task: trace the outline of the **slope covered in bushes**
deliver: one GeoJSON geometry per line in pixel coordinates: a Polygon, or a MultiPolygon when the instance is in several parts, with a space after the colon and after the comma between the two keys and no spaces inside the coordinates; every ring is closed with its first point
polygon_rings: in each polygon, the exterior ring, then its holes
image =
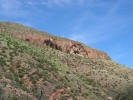
{"type": "MultiPolygon", "coordinates": [[[[109,96],[115,98],[119,98],[116,100],[124,100],[122,96],[127,97],[129,94],[131,99],[133,93],[124,91],[133,91],[126,88],[132,86],[133,82],[133,70],[117,63],[111,60],[100,59],[96,58],[86,58],[75,55],[62,52],[49,47],[50,46],[41,46],[32,44],[26,41],[22,41],[13,37],[10,33],[3,31],[1,27],[0,36],[0,99],[3,100],[55,100],[57,97],[60,100],[67,100],[71,99],[76,100],[105,100],[109,96]],[[124,93],[126,95],[121,95],[124,93]]],[[[12,32],[19,30],[20,25],[13,27],[12,32]]],[[[30,30],[27,26],[25,30],[30,30]]],[[[31,29],[34,30],[38,35],[38,31],[31,29]]],[[[17,32],[14,34],[18,34],[17,32]]]]}

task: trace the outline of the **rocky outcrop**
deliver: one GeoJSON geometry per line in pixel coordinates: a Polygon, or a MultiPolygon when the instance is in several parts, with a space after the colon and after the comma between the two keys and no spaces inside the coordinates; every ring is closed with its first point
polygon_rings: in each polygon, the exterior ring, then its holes
{"type": "Polygon", "coordinates": [[[69,96],[70,95],[65,93],[70,92],[70,88],[68,87],[69,88],[64,89],[66,88],[60,89],[59,89],[55,92],[49,97],[49,100],[59,100],[62,95],[64,97],[69,99],[66,100],[74,100],[72,98],[68,98],[69,96]]]}
{"type": "Polygon", "coordinates": [[[18,24],[14,23],[6,22],[4,23],[0,23],[0,31],[3,32],[10,33],[8,34],[12,35],[17,38],[22,40],[27,41],[36,45],[44,46],[48,46],[57,50],[71,54],[74,54],[82,57],[91,58],[98,58],[110,60],[112,59],[105,53],[101,51],[88,47],[81,43],[77,42],[67,39],[59,38],[58,36],[58,38],[41,31],[35,30],[31,28],[18,24]],[[6,28],[7,27],[9,28],[6,28]]]}
{"type": "Polygon", "coordinates": [[[109,60],[111,60],[111,58],[105,53],[101,51],[99,51],[95,49],[88,47],[83,44],[72,40],[64,39],[58,38],[60,39],[55,39],[54,37],[42,34],[11,34],[15,37],[22,40],[27,41],[36,45],[44,46],[48,46],[57,50],[59,50],[63,52],[69,53],[70,54],[74,54],[82,57],[89,58],[99,58],[109,60]]]}

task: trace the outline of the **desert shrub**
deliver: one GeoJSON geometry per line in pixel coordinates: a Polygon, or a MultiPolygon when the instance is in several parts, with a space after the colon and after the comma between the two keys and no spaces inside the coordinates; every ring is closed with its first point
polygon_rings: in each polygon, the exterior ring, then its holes
{"type": "Polygon", "coordinates": [[[115,99],[118,100],[133,100],[133,86],[130,86],[126,87],[124,91],[118,94],[115,99]]]}
{"type": "Polygon", "coordinates": [[[94,82],[95,84],[94,79],[88,78],[85,80],[87,84],[92,85],[94,82]]]}
{"type": "Polygon", "coordinates": [[[19,76],[21,79],[24,75],[23,72],[19,72],[19,76]]]}
{"type": "Polygon", "coordinates": [[[63,96],[62,97],[61,95],[60,100],[66,100],[68,99],[63,96]]]}
{"type": "Polygon", "coordinates": [[[67,76],[64,76],[64,77],[69,83],[69,78],[68,80],[67,76]]]}
{"type": "Polygon", "coordinates": [[[38,68],[44,69],[44,66],[40,63],[36,65],[38,68]]]}
{"type": "Polygon", "coordinates": [[[48,75],[47,71],[43,70],[43,71],[38,73],[39,76],[42,77],[46,77],[44,78],[48,77],[48,75]]]}
{"type": "Polygon", "coordinates": [[[1,48],[4,50],[8,50],[8,48],[4,46],[4,47],[1,48]]]}
{"type": "Polygon", "coordinates": [[[59,81],[64,82],[66,80],[62,77],[60,77],[59,81]]]}
{"type": "Polygon", "coordinates": [[[8,79],[13,80],[13,78],[11,74],[5,74],[5,77],[8,79]]]}
{"type": "Polygon", "coordinates": [[[8,69],[13,73],[15,73],[15,70],[11,67],[8,69]]]}
{"type": "Polygon", "coordinates": [[[6,65],[6,61],[1,57],[0,58],[0,66],[2,66],[6,65]]]}
{"type": "Polygon", "coordinates": [[[19,80],[19,84],[23,84],[24,83],[24,79],[22,78],[20,79],[19,80]]]}
{"type": "Polygon", "coordinates": [[[4,93],[3,86],[4,85],[0,84],[0,100],[5,100],[4,94],[2,93],[4,93]]]}
{"type": "Polygon", "coordinates": [[[28,91],[27,87],[23,85],[21,85],[21,89],[24,91],[28,91]]]}
{"type": "Polygon", "coordinates": [[[70,72],[68,71],[66,71],[66,74],[70,74],[70,72]]]}

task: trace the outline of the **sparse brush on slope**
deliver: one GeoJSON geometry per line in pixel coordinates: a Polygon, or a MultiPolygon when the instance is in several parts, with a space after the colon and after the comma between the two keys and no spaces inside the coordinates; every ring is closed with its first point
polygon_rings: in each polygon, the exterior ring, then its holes
{"type": "MultiPolygon", "coordinates": [[[[41,45],[35,44],[26,40],[22,40],[18,38],[15,38],[13,34],[17,35],[20,34],[27,34],[31,33],[42,34],[48,36],[52,36],[43,32],[34,30],[34,29],[23,26],[19,24],[13,23],[0,23],[0,96],[1,100],[46,100],[50,100],[50,97],[54,96],[54,98],[61,100],[105,100],[109,96],[115,98],[119,98],[119,100],[123,100],[121,98],[129,96],[130,98],[127,98],[127,100],[131,100],[132,95],[129,93],[133,91],[131,90],[124,95],[120,95],[125,91],[126,86],[132,86],[133,79],[132,74],[133,76],[133,70],[117,63],[111,60],[104,59],[98,58],[92,58],[82,57],[78,55],[72,53],[70,54],[66,52],[62,52],[51,47],[47,45],[41,45]],[[69,91],[64,91],[69,88],[69,91]]],[[[59,37],[55,40],[63,39],[59,37]]]]}
{"type": "Polygon", "coordinates": [[[129,86],[125,87],[125,90],[119,93],[115,98],[115,100],[133,100],[133,86],[129,86]]]}

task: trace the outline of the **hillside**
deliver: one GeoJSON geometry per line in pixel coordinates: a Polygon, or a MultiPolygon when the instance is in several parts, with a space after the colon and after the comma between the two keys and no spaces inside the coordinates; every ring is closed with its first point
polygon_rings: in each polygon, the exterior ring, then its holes
{"type": "MultiPolygon", "coordinates": [[[[101,51],[88,47],[81,43],[48,34],[44,32],[33,29],[16,23],[5,22],[1,22],[0,25],[0,85],[0,100],[53,100],[57,99],[62,100],[105,100],[109,96],[115,98],[117,97],[133,84],[133,69],[128,68],[111,60],[111,58],[105,53],[101,51]]],[[[121,98],[117,100],[122,100],[121,98]]]]}
{"type": "Polygon", "coordinates": [[[88,47],[81,43],[73,41],[68,39],[64,39],[56,36],[53,36],[44,32],[38,31],[31,28],[28,28],[19,24],[6,22],[7,23],[2,23],[0,29],[3,33],[4,32],[8,33],[16,38],[20,39],[21,40],[27,41],[33,44],[43,46],[47,45],[48,46],[66,53],[79,55],[80,56],[88,58],[103,58],[109,60],[111,59],[107,54],[101,51],[99,51],[95,49],[88,47]]]}

